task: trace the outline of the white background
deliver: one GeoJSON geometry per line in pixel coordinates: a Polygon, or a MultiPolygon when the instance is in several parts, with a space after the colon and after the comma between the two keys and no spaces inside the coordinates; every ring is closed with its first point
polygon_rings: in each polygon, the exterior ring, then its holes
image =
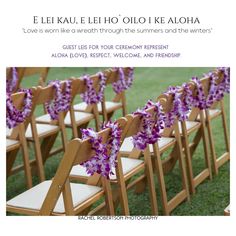
{"type": "Polygon", "coordinates": [[[103,0],[95,1],[33,1],[20,0],[0,2],[0,29],[1,55],[0,72],[1,78],[0,82],[1,100],[0,104],[2,129],[0,135],[3,145],[5,140],[5,66],[110,66],[179,66],[184,67],[189,66],[194,67],[231,66],[231,72],[231,163],[231,217],[159,217],[157,221],[126,221],[122,222],[104,221],[79,221],[75,218],[69,217],[58,218],[52,217],[5,217],[5,205],[6,201],[5,194],[5,150],[2,145],[0,163],[1,192],[0,197],[0,229],[1,235],[11,235],[15,234],[34,235],[52,234],[64,235],[73,233],[78,235],[85,234],[104,234],[115,235],[127,232],[131,234],[144,235],[148,233],[171,235],[175,234],[202,235],[208,234],[223,235],[230,235],[234,227],[235,193],[235,135],[232,131],[236,130],[234,121],[235,107],[233,103],[235,99],[235,83],[234,79],[235,71],[235,37],[232,32],[235,31],[235,8],[232,1],[225,0],[219,1],[166,1],[131,1],[125,0],[107,1],[103,0]],[[113,35],[84,35],[23,35],[22,27],[34,28],[33,21],[33,15],[46,16],[115,16],[120,14],[130,16],[199,16],[202,28],[213,28],[213,33],[209,35],[153,35],[149,34],[136,36],[128,35],[117,36],[113,35]],[[49,57],[48,51],[59,48],[63,44],[101,44],[120,43],[125,44],[130,42],[134,43],[161,44],[169,44],[176,51],[180,51],[182,55],[178,60],[149,60],[119,59],[113,60],[109,59],[63,60],[56,60],[49,57]]]}

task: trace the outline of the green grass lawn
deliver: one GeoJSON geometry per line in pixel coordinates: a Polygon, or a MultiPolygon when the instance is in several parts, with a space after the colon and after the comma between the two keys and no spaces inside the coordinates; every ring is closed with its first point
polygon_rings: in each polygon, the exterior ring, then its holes
{"type": "MultiPolygon", "coordinates": [[[[184,82],[187,82],[191,77],[196,76],[201,77],[203,73],[209,72],[212,68],[149,68],[135,68],[135,79],[132,88],[127,91],[127,106],[129,114],[134,111],[139,107],[142,107],[148,99],[154,100],[171,85],[180,85],[184,82]]],[[[229,204],[230,189],[229,191],[230,181],[230,165],[227,163],[221,167],[217,176],[214,176],[212,181],[207,180],[197,187],[196,195],[191,196],[191,202],[184,202],[173,211],[171,215],[183,215],[187,216],[192,215],[223,215],[224,208],[229,204]]],[[[138,195],[129,190],[128,196],[131,215],[150,215],[151,211],[150,208],[148,190],[143,193],[138,195]]],[[[78,77],[84,74],[92,74],[98,72],[101,68],[51,68],[48,76],[48,80],[61,79],[65,79],[73,76],[78,77]]],[[[8,178],[7,183],[7,199],[10,199],[25,190],[24,174],[22,172],[8,178]]],[[[172,172],[165,177],[168,194],[169,198],[177,192],[181,186],[181,179],[178,167],[178,164],[172,172]]],[[[213,130],[216,149],[216,153],[219,155],[224,152],[224,148],[223,131],[220,118],[213,121],[213,130]]],[[[62,154],[58,154],[48,160],[45,167],[47,179],[52,178],[56,171],[61,158],[62,154]]],[[[194,173],[198,173],[204,167],[203,150],[201,143],[193,157],[194,173]]],[[[37,78],[33,76],[23,80],[22,87],[28,87],[37,85],[37,78]]],[[[226,112],[229,125],[229,96],[225,96],[225,102],[226,112]]],[[[158,204],[160,215],[162,214],[158,184],[156,180],[156,189],[158,196],[158,204]]],[[[111,97],[111,90],[107,89],[106,93],[107,97],[111,97]]],[[[38,184],[38,179],[34,175],[33,180],[34,184],[38,184]]],[[[116,112],[115,118],[121,117],[121,113],[116,112]]],[[[34,153],[31,147],[30,156],[33,157],[34,153]]],[[[41,114],[42,110],[38,108],[37,115],[41,114]]],[[[21,162],[20,154],[17,163],[21,162]]],[[[59,139],[55,145],[59,145],[59,139]]]]}

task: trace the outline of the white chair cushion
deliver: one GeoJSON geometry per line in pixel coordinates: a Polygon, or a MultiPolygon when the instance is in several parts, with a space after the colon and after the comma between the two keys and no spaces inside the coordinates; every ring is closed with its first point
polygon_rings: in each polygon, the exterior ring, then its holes
{"type": "MultiPolygon", "coordinates": [[[[133,144],[132,137],[128,137],[130,138],[126,138],[123,143],[120,149],[120,152],[123,152],[128,153],[132,151],[134,147],[133,144]]],[[[162,138],[158,140],[158,145],[160,149],[164,147],[170,143],[174,141],[174,138],[162,137],[162,138]]],[[[154,146],[150,145],[149,144],[150,152],[153,152],[153,147],[154,146]]]]}
{"type": "Polygon", "coordinates": [[[45,115],[40,116],[36,118],[36,122],[39,121],[37,122],[41,122],[50,123],[51,121],[51,119],[49,114],[45,114],[45,115]]]}
{"type": "MultiPolygon", "coordinates": [[[[186,126],[187,130],[190,130],[196,126],[199,125],[199,122],[193,121],[186,121],[186,126]]],[[[182,135],[182,129],[181,122],[178,122],[180,132],[182,135]]]]}
{"type": "Polygon", "coordinates": [[[6,128],[6,136],[10,136],[12,132],[13,129],[6,128]]]}
{"type": "MultiPolygon", "coordinates": [[[[143,160],[137,159],[125,158],[121,158],[122,167],[123,171],[124,176],[125,175],[127,174],[138,166],[143,163],[143,160]]],[[[86,169],[86,168],[80,165],[77,165],[72,168],[70,175],[77,176],[89,177],[90,175],[87,174],[86,169]]],[[[116,178],[115,170],[113,167],[112,171],[114,174],[115,175],[110,175],[110,179],[115,180],[116,178]]]]}
{"type": "MultiPolygon", "coordinates": [[[[40,210],[44,200],[46,196],[52,182],[50,179],[49,181],[45,181],[28,190],[8,201],[7,200],[7,205],[22,208],[24,208],[36,210],[40,210]]],[[[75,207],[82,203],[94,195],[102,190],[102,188],[94,186],[82,184],[79,184],[71,183],[71,189],[73,202],[73,206],[75,207]]],[[[61,194],[54,209],[54,212],[60,213],[64,213],[65,211],[64,205],[63,198],[62,194],[61,194]]]]}
{"type": "Polygon", "coordinates": [[[74,105],[74,110],[78,110],[82,111],[86,110],[86,109],[88,105],[84,102],[77,104],[74,105]]]}
{"type": "MultiPolygon", "coordinates": [[[[217,109],[209,109],[209,114],[210,118],[216,116],[221,113],[221,110],[217,109]]],[[[197,118],[198,121],[200,121],[200,115],[198,115],[197,118]]],[[[205,117],[205,112],[203,113],[204,115],[204,119],[205,117]]]]}
{"type": "MultiPolygon", "coordinates": [[[[79,112],[75,111],[75,117],[76,123],[78,123],[82,121],[83,120],[89,121],[89,120],[93,119],[93,115],[89,113],[81,112],[79,112]]],[[[37,121],[39,122],[50,123],[51,120],[49,114],[46,114],[42,116],[36,118],[36,122],[37,121]]],[[[71,122],[70,113],[67,113],[67,114],[64,121],[66,125],[71,125],[71,122]]]]}
{"type": "MultiPolygon", "coordinates": [[[[110,110],[111,111],[116,109],[120,107],[122,107],[122,103],[118,102],[106,101],[105,103],[105,107],[108,112],[110,110]]],[[[98,110],[101,114],[102,111],[102,108],[101,103],[98,103],[98,110]]]]}
{"type": "Polygon", "coordinates": [[[20,142],[16,140],[10,139],[6,139],[6,147],[9,148],[11,146],[18,144],[20,144],[20,142]]]}
{"type": "MultiPolygon", "coordinates": [[[[49,134],[54,131],[55,131],[59,130],[58,126],[54,125],[46,124],[36,124],[36,126],[37,132],[39,137],[42,136],[49,134]]],[[[32,138],[32,134],[31,125],[29,125],[26,131],[26,135],[25,133],[26,138],[32,138]]]]}
{"type": "MultiPolygon", "coordinates": [[[[76,123],[79,123],[84,121],[85,122],[92,120],[94,118],[93,114],[89,113],[75,111],[74,114],[75,112],[75,119],[76,123]]],[[[67,114],[64,121],[66,125],[71,125],[71,120],[70,113],[67,113],[67,114]]]]}
{"type": "MultiPolygon", "coordinates": [[[[122,103],[119,102],[105,101],[105,104],[106,110],[116,110],[114,109],[118,108],[122,106],[122,103]]],[[[84,102],[74,105],[74,109],[77,110],[78,110],[82,111],[86,109],[87,105],[85,102],[84,102]]],[[[100,101],[97,105],[98,106],[98,110],[101,114],[102,110],[102,107],[100,101]]]]}

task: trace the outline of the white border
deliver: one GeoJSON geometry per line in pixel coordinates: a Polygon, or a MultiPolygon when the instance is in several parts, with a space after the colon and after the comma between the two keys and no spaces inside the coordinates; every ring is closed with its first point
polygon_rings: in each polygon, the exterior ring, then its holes
{"type": "MultiPolygon", "coordinates": [[[[1,77],[0,90],[5,91],[4,85],[5,71],[5,66],[114,66],[173,66],[194,66],[198,67],[209,66],[231,66],[231,131],[236,129],[234,120],[235,110],[235,79],[233,53],[235,49],[235,39],[233,35],[235,16],[233,1],[226,0],[222,1],[168,1],[131,1],[124,0],[114,1],[42,1],[14,1],[0,2],[1,44],[1,62],[0,73],[1,77]],[[167,16],[197,15],[202,19],[204,27],[212,26],[215,32],[206,39],[204,36],[193,37],[157,36],[144,35],[134,39],[129,36],[119,37],[110,37],[105,38],[101,35],[96,38],[86,36],[77,38],[76,42],[84,43],[95,43],[124,42],[129,43],[131,39],[137,42],[143,42],[152,43],[157,42],[168,43],[183,52],[184,57],[176,61],[164,61],[160,62],[152,61],[117,60],[71,61],[64,60],[58,61],[48,58],[45,53],[52,48],[66,42],[75,42],[69,37],[39,37],[22,35],[20,30],[23,25],[32,27],[31,19],[32,15],[111,15],[120,14],[136,16],[160,15],[167,16]]],[[[0,203],[1,217],[1,234],[14,234],[34,235],[53,234],[64,235],[69,233],[82,234],[96,234],[101,233],[114,235],[126,232],[141,235],[149,233],[170,235],[178,233],[195,235],[206,234],[212,234],[217,235],[230,234],[233,228],[235,206],[234,202],[235,197],[235,161],[232,157],[231,164],[231,217],[159,217],[157,221],[118,221],[101,222],[97,221],[79,221],[75,218],[69,217],[65,218],[31,217],[5,217],[5,152],[2,148],[1,155],[0,171],[1,187],[0,203]]],[[[1,92],[1,111],[0,123],[5,124],[5,103],[4,92],[1,92]]],[[[235,157],[235,133],[231,132],[231,156],[235,157]]],[[[5,132],[1,131],[0,136],[1,140],[5,140],[5,132]]]]}

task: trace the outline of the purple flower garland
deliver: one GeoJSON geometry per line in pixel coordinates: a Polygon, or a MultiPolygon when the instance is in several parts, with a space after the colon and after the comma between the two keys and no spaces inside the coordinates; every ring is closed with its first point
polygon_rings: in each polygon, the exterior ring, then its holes
{"type": "Polygon", "coordinates": [[[129,67],[129,70],[128,77],[126,80],[124,70],[123,68],[115,68],[115,70],[117,70],[119,74],[119,80],[116,82],[115,82],[112,84],[114,92],[118,94],[125,90],[129,89],[132,85],[134,78],[134,69],[133,67],[129,67]]]}
{"type": "Polygon", "coordinates": [[[202,110],[203,109],[207,109],[211,107],[214,102],[219,101],[224,97],[225,93],[229,93],[230,91],[230,79],[229,68],[219,68],[214,72],[210,72],[204,76],[207,78],[209,78],[210,82],[208,94],[209,95],[205,96],[202,84],[200,80],[196,77],[193,77],[192,80],[194,82],[196,86],[197,92],[196,96],[192,96],[193,102],[193,106],[198,108],[202,110]],[[220,73],[223,73],[223,78],[221,82],[217,85],[216,81],[220,78],[218,77],[220,73]]]}
{"type": "Polygon", "coordinates": [[[190,89],[190,85],[189,83],[186,83],[182,84],[182,95],[183,93],[182,100],[182,108],[185,115],[185,117],[184,115],[181,121],[183,121],[188,119],[188,115],[191,110],[193,101],[192,90],[190,89]]]}
{"type": "Polygon", "coordinates": [[[196,87],[196,95],[192,95],[193,97],[193,107],[196,107],[200,109],[201,110],[206,109],[207,107],[206,103],[206,99],[207,99],[204,93],[203,87],[201,82],[199,78],[197,77],[193,77],[192,80],[195,83],[196,87]]]}
{"type": "Polygon", "coordinates": [[[102,72],[100,72],[97,74],[99,77],[99,81],[100,79],[99,86],[99,90],[97,94],[96,90],[93,85],[93,80],[87,75],[84,76],[83,79],[86,85],[86,89],[85,93],[81,94],[81,96],[82,100],[88,104],[95,104],[99,102],[102,102],[104,94],[104,92],[106,85],[106,81],[107,79],[102,72]]]}
{"type": "Polygon", "coordinates": [[[218,72],[219,71],[223,72],[224,76],[224,78],[222,82],[221,81],[221,85],[224,85],[224,92],[226,93],[230,93],[230,68],[228,67],[220,67],[222,68],[218,68],[218,72]]]}
{"type": "Polygon", "coordinates": [[[54,102],[46,102],[45,105],[46,109],[52,120],[58,120],[58,118],[59,112],[66,111],[67,111],[70,109],[71,97],[71,91],[72,89],[70,80],[66,80],[65,83],[65,89],[64,93],[62,92],[61,83],[59,80],[54,80],[56,81],[51,81],[50,80],[49,85],[52,85],[55,89],[56,90],[55,97],[53,101],[54,102]]]}
{"type": "Polygon", "coordinates": [[[140,115],[142,118],[142,125],[140,130],[137,134],[133,136],[133,141],[134,147],[135,147],[140,150],[144,150],[147,146],[149,144],[153,144],[157,142],[157,141],[161,136],[161,132],[163,131],[164,127],[164,114],[162,110],[162,107],[160,103],[154,103],[150,100],[149,100],[143,109],[138,109],[137,111],[132,114],[136,115],[140,115]],[[146,111],[148,109],[154,106],[155,108],[154,113],[155,111],[154,117],[150,116],[152,115],[146,111]]]}
{"type": "Polygon", "coordinates": [[[32,106],[32,91],[29,89],[22,89],[18,91],[20,92],[24,92],[25,93],[24,104],[21,111],[16,108],[13,103],[10,93],[7,93],[6,98],[6,124],[8,128],[13,128],[17,126],[19,124],[25,121],[25,120],[30,114],[32,106]]]}
{"type": "Polygon", "coordinates": [[[221,100],[224,96],[225,93],[230,93],[230,69],[225,67],[220,67],[222,68],[217,68],[216,72],[219,76],[219,73],[223,73],[223,78],[219,85],[218,84],[218,89],[217,89],[215,97],[216,101],[217,101],[221,100]]]}
{"type": "Polygon", "coordinates": [[[11,80],[7,80],[6,83],[6,92],[8,93],[12,93],[16,88],[17,83],[19,78],[18,79],[18,75],[17,68],[16,67],[12,67],[12,78],[11,80]]]}
{"type": "Polygon", "coordinates": [[[174,87],[175,86],[170,86],[166,92],[163,94],[171,95],[173,98],[173,105],[171,110],[167,113],[166,114],[165,119],[165,123],[166,127],[170,127],[173,125],[176,118],[177,117],[179,121],[184,121],[188,119],[188,115],[190,110],[191,110],[192,98],[192,92],[190,89],[188,84],[186,83],[185,82],[182,86],[178,86],[174,87]]]}
{"type": "Polygon", "coordinates": [[[85,139],[90,138],[90,142],[92,146],[92,148],[95,152],[94,156],[89,160],[82,163],[81,164],[82,166],[86,168],[86,170],[89,175],[94,175],[92,174],[96,173],[100,174],[108,179],[110,178],[110,175],[114,175],[112,169],[116,167],[117,163],[117,156],[120,148],[121,142],[121,130],[116,122],[112,123],[113,122],[109,122],[103,126],[104,130],[106,128],[110,128],[111,132],[109,136],[109,139],[107,143],[102,143],[102,138],[98,136],[98,133],[96,132],[91,128],[86,129],[82,129],[82,139],[85,139]]]}

